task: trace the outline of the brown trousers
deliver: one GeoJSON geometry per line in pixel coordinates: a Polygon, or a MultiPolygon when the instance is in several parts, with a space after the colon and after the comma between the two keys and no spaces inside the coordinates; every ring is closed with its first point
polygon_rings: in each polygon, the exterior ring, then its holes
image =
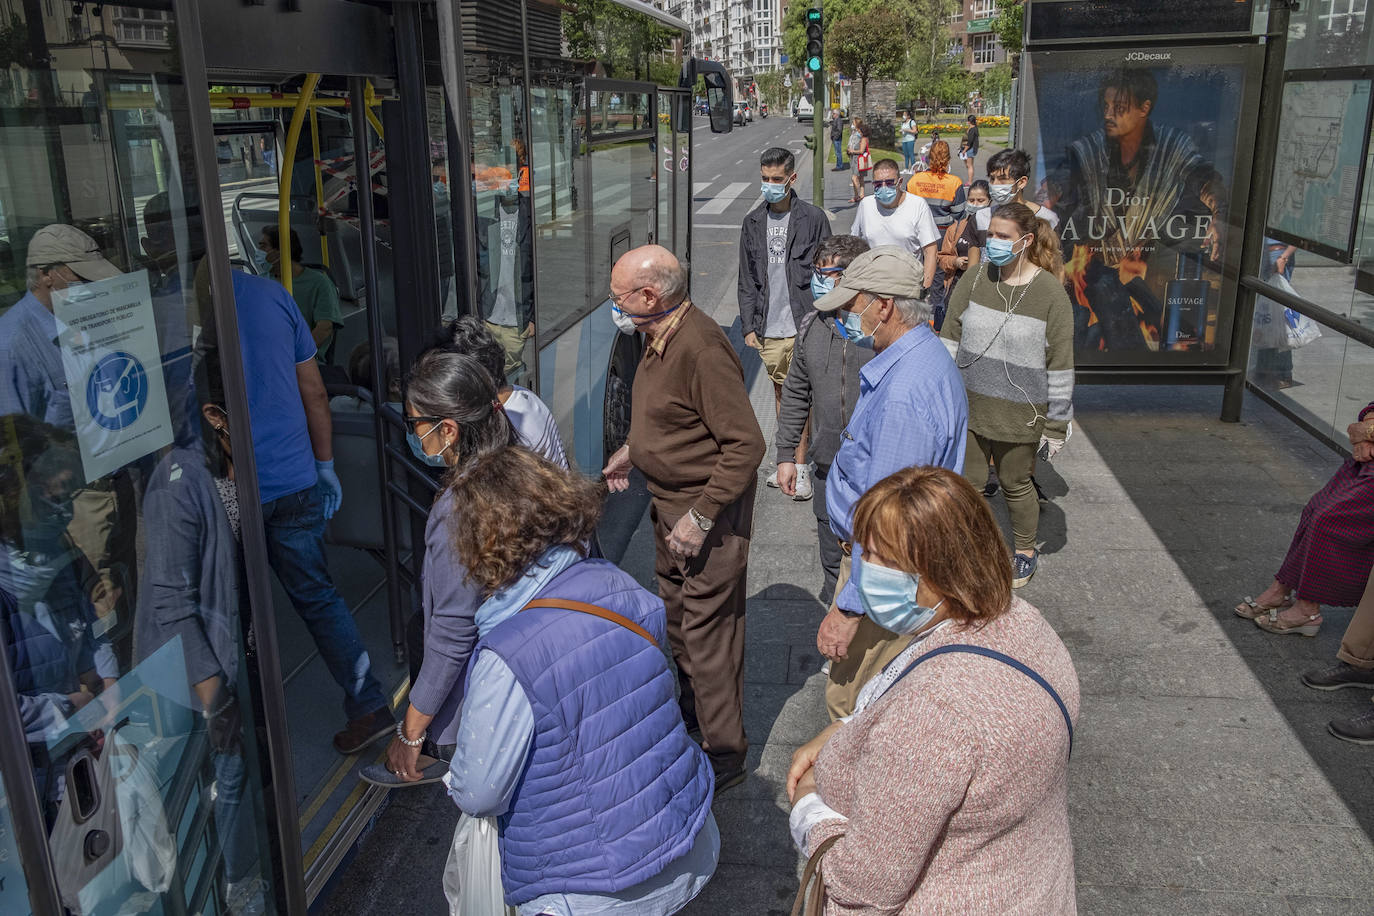
{"type": "Polygon", "coordinates": [[[1338,655],[1339,659],[1355,667],[1367,670],[1374,670],[1374,571],[1371,571],[1370,578],[1355,612],[1343,636],[1338,655]]]}
{"type": "Polygon", "coordinates": [[[720,513],[697,556],[684,562],[669,555],[666,539],[681,516],[662,511],[656,503],[651,508],[656,554],[655,569],[667,616],[667,633],[679,676],[681,712],[688,728],[699,725],[705,749],[717,774],[743,766],[748,748],[742,717],[747,566],[752,528],[755,491],[754,487],[720,513]]]}
{"type": "MultiPolygon", "coordinates": [[[[895,634],[873,623],[865,616],[859,619],[858,629],[848,648],[846,657],[830,663],[829,679],[826,688],[826,706],[832,722],[852,713],[862,687],[910,644],[912,636],[895,634]]],[[[851,575],[851,558],[847,552],[841,564],[836,590],[837,598],[851,575]]],[[[832,600],[831,609],[837,607],[832,600]]]]}

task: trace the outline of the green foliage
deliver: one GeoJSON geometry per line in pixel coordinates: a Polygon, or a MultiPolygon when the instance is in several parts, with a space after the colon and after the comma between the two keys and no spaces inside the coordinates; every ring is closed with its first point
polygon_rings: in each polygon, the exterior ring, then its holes
{"type": "MultiPolygon", "coordinates": [[[[810,0],[792,0],[785,12],[783,20],[783,52],[789,57],[789,65],[801,67],[805,61],[806,35],[806,25],[805,14],[812,4],[810,0]]],[[[829,38],[831,26],[843,18],[882,6],[904,6],[907,0],[822,0],[823,17],[822,24],[826,38],[827,58],[827,69],[833,71],[834,67],[829,62],[829,38]]]]}
{"type": "Polygon", "coordinates": [[[784,82],[784,72],[780,70],[775,70],[757,74],[755,78],[761,99],[770,105],[770,110],[774,112],[781,112],[788,95],[784,82]]]}
{"type": "Polygon", "coordinates": [[[949,53],[950,38],[947,25],[950,15],[962,6],[960,0],[910,0],[917,12],[910,20],[909,39],[910,52],[900,76],[899,98],[905,101],[934,102],[939,94],[942,77],[950,68],[962,70],[962,59],[949,53]]]}
{"type": "Polygon", "coordinates": [[[1010,55],[1021,52],[1023,45],[1024,0],[997,0],[997,13],[991,28],[996,34],[1001,44],[1010,55]]]}
{"type": "Polygon", "coordinates": [[[866,98],[867,83],[870,79],[896,76],[907,54],[906,18],[894,9],[879,7],[865,12],[848,16],[833,24],[827,31],[826,54],[833,68],[845,75],[860,82],[862,97],[866,98]]]}
{"type": "Polygon", "coordinates": [[[982,94],[985,101],[989,102],[1004,99],[1010,95],[1012,80],[1012,68],[1009,62],[1004,61],[985,71],[982,75],[982,94]]]}
{"type": "MultiPolygon", "coordinates": [[[[569,55],[575,59],[600,61],[608,77],[638,80],[660,76],[663,70],[653,61],[653,56],[668,49],[676,33],[643,15],[606,0],[579,0],[576,4],[565,4],[562,11],[563,30],[568,46],[569,55]]],[[[675,85],[677,81],[675,66],[674,74],[667,84],[675,85]]]]}
{"type": "Polygon", "coordinates": [[[934,96],[938,101],[941,107],[947,106],[962,105],[967,101],[968,95],[973,86],[974,82],[972,75],[960,66],[947,67],[939,76],[935,83],[935,89],[934,96]]]}

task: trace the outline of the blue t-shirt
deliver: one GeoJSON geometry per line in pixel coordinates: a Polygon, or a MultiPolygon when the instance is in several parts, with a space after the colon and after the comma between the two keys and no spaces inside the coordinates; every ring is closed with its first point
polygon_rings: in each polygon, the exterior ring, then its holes
{"type": "Polygon", "coordinates": [[[315,461],[296,373],[297,364],[315,359],[317,348],[299,308],[280,283],[235,271],[232,275],[260,496],[262,504],[316,485],[317,479],[315,461]]]}

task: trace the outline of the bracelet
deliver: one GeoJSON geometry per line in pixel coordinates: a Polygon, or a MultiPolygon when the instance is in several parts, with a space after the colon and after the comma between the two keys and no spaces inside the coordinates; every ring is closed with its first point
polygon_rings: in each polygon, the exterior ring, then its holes
{"type": "Polygon", "coordinates": [[[427,737],[427,729],[416,739],[412,741],[406,738],[403,728],[403,722],[397,722],[396,729],[397,738],[400,742],[408,747],[416,748],[421,746],[427,737]]]}

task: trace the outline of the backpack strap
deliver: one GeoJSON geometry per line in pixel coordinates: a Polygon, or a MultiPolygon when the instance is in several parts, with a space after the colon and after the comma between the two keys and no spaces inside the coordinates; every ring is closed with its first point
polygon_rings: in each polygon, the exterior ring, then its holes
{"type": "Polygon", "coordinates": [[[639,635],[657,648],[658,642],[648,631],[638,624],[617,613],[596,605],[567,599],[548,598],[532,600],[520,609],[540,608],[563,609],[591,615],[621,626],[639,635]]]}
{"type": "Polygon", "coordinates": [[[907,675],[923,662],[937,656],[952,653],[961,653],[977,655],[994,660],[1013,668],[1025,675],[1045,690],[1057,705],[1065,722],[1068,733],[1070,756],[1072,751],[1074,728],[1067,706],[1054,688],[1044,677],[1024,663],[1010,656],[989,648],[965,644],[949,644],[935,649],[915,659],[902,671],[888,688],[890,690],[907,675]]]}

